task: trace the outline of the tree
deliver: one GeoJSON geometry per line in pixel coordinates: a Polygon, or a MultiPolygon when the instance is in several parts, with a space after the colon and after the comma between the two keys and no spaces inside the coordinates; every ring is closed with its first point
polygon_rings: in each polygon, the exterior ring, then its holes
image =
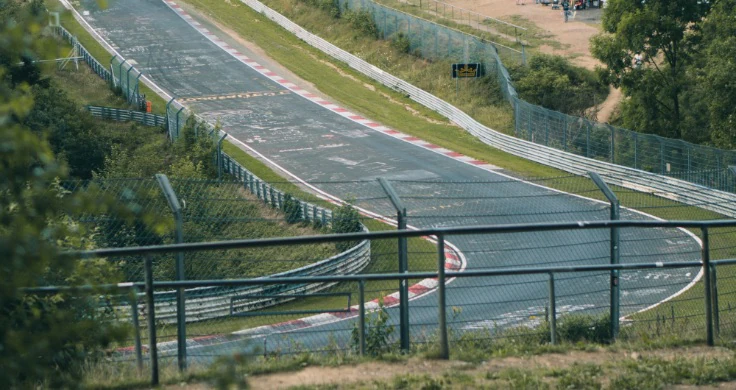
{"type": "Polygon", "coordinates": [[[691,139],[698,138],[698,134],[688,134],[682,123],[687,114],[688,107],[683,107],[683,96],[693,81],[686,70],[692,59],[693,50],[696,43],[694,30],[708,13],[711,3],[707,1],[681,0],[611,0],[601,20],[604,32],[591,38],[591,53],[602,62],[606,68],[599,68],[599,72],[604,79],[617,87],[622,87],[623,91],[630,99],[624,105],[624,125],[638,130],[675,138],[691,139]],[[638,55],[642,56],[642,64],[638,65],[634,58],[638,55]]]}
{"type": "Polygon", "coordinates": [[[115,272],[105,260],[82,260],[60,254],[64,249],[75,248],[80,249],[89,248],[91,239],[74,218],[88,212],[112,210],[114,203],[93,193],[68,195],[58,183],[68,175],[68,168],[56,159],[49,144],[22,123],[34,106],[31,82],[39,82],[40,74],[31,62],[23,59],[34,58],[50,45],[39,34],[44,16],[39,13],[37,0],[3,9],[4,2],[0,3],[0,63],[0,195],[0,281],[0,383],[9,388],[62,387],[78,386],[79,363],[99,353],[101,349],[124,336],[125,326],[107,320],[109,314],[99,309],[98,294],[84,298],[67,294],[39,295],[21,292],[21,288],[56,283],[69,285],[106,282],[114,282],[115,272]]]}
{"type": "Polygon", "coordinates": [[[730,149],[736,148],[736,83],[734,79],[736,72],[736,43],[736,0],[721,0],[713,4],[713,10],[701,25],[701,46],[702,54],[699,58],[698,69],[696,73],[697,85],[702,93],[698,96],[707,108],[706,112],[710,123],[710,140],[715,146],[730,149]]]}

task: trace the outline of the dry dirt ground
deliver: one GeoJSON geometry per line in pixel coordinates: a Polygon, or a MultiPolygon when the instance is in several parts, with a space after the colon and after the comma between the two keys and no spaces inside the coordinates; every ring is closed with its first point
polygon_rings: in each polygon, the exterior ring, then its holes
{"type": "MultiPolygon", "coordinates": [[[[615,352],[607,351],[589,352],[577,351],[526,357],[497,358],[478,364],[473,364],[457,361],[447,361],[412,358],[405,361],[395,362],[373,362],[335,367],[310,366],[298,371],[255,376],[249,377],[248,382],[251,389],[286,389],[303,386],[330,386],[330,388],[354,387],[360,383],[360,388],[392,388],[395,378],[408,375],[419,376],[426,376],[437,379],[459,376],[479,378],[459,388],[473,388],[477,385],[492,385],[503,386],[503,382],[488,380],[488,376],[508,369],[531,370],[560,370],[569,368],[575,364],[592,364],[603,367],[616,362],[654,357],[669,360],[677,358],[698,358],[725,359],[733,356],[733,352],[727,349],[702,347],[691,347],[641,352],[619,351],[615,352]]],[[[204,383],[170,386],[166,389],[186,388],[191,389],[208,389],[211,385],[204,383]]],[[[736,382],[726,382],[704,388],[736,389],[736,382]]],[[[703,388],[701,387],[684,385],[672,387],[678,389],[703,388]]],[[[613,376],[616,372],[608,372],[609,376],[613,376]]]]}
{"type": "MultiPolygon", "coordinates": [[[[600,31],[600,17],[603,9],[592,8],[587,10],[576,11],[574,18],[570,18],[568,22],[564,22],[561,10],[552,10],[550,6],[537,5],[535,0],[445,0],[445,3],[497,19],[508,20],[510,16],[518,15],[531,22],[552,36],[554,40],[561,44],[559,48],[548,46],[543,46],[538,49],[546,53],[555,54],[570,58],[573,63],[591,70],[600,64],[590,53],[590,38],[600,31]],[[525,3],[517,6],[517,1],[525,3]]],[[[598,121],[607,122],[622,97],[620,90],[612,89],[607,100],[598,106],[598,121]]]]}

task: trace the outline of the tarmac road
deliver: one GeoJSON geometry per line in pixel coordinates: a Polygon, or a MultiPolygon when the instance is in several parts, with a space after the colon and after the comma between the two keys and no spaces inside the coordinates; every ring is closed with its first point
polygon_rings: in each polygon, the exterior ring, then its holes
{"type": "MultiPolygon", "coordinates": [[[[411,144],[356,123],[298,95],[258,73],[208,40],[160,0],[109,0],[107,9],[99,10],[95,1],[84,0],[81,7],[91,12],[84,17],[116,49],[159,86],[204,117],[219,120],[231,136],[243,142],[293,174],[338,197],[347,198],[378,191],[376,182],[360,184],[344,182],[382,177],[395,181],[399,193],[433,195],[433,199],[407,200],[412,225],[418,227],[608,219],[608,205],[511,179],[491,170],[483,169],[411,144]],[[483,182],[472,187],[476,199],[457,200],[458,185],[441,184],[447,182],[483,182]]],[[[609,257],[608,231],[535,232],[498,236],[459,236],[447,238],[464,253],[469,268],[539,265],[606,264],[609,257]]],[[[453,329],[468,330],[534,323],[544,309],[548,292],[546,276],[521,276],[490,279],[458,279],[448,286],[447,305],[463,309],[450,319],[453,329]]],[[[684,232],[676,229],[622,230],[621,262],[685,261],[699,258],[699,243],[684,232]]],[[[692,281],[698,270],[683,269],[658,272],[633,272],[622,275],[622,314],[634,312],[668,297],[692,281]]],[[[608,276],[604,274],[561,275],[556,281],[559,313],[589,310],[600,312],[608,306],[608,276]]],[[[323,348],[331,342],[347,343],[354,320],[350,319],[257,340],[256,344],[287,351],[297,343],[300,347],[323,348]]],[[[412,335],[430,334],[437,328],[436,295],[430,294],[410,302],[412,335]]],[[[254,341],[229,340],[190,345],[189,356],[210,357],[252,348],[254,341]]],[[[393,215],[386,201],[359,205],[382,215],[393,215]]],[[[647,218],[625,210],[621,219],[647,218]]],[[[391,324],[397,323],[398,311],[390,308],[391,324]]],[[[163,354],[176,353],[174,348],[164,348],[163,354]]],[[[247,49],[237,48],[247,55],[247,49]]]]}

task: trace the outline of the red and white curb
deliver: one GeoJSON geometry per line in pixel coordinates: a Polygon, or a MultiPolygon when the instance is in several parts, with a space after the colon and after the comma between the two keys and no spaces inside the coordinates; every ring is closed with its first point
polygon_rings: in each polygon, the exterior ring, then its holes
{"type": "Polygon", "coordinates": [[[170,0],[162,0],[166,4],[188,23],[212,42],[238,60],[266,77],[298,95],[352,121],[379,132],[456,160],[468,164],[492,171],[500,169],[500,168],[486,162],[438,146],[415,137],[381,125],[328,101],[310,92],[283,78],[255,61],[244,55],[218,37],[198,22],[175,2],[170,0]]]}

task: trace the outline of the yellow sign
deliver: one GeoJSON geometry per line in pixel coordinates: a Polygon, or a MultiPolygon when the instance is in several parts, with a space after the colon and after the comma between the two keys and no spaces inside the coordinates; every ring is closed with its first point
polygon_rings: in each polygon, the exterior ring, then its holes
{"type": "Polygon", "coordinates": [[[453,64],[453,78],[476,78],[481,76],[481,64],[477,63],[471,64],[453,64]]]}

